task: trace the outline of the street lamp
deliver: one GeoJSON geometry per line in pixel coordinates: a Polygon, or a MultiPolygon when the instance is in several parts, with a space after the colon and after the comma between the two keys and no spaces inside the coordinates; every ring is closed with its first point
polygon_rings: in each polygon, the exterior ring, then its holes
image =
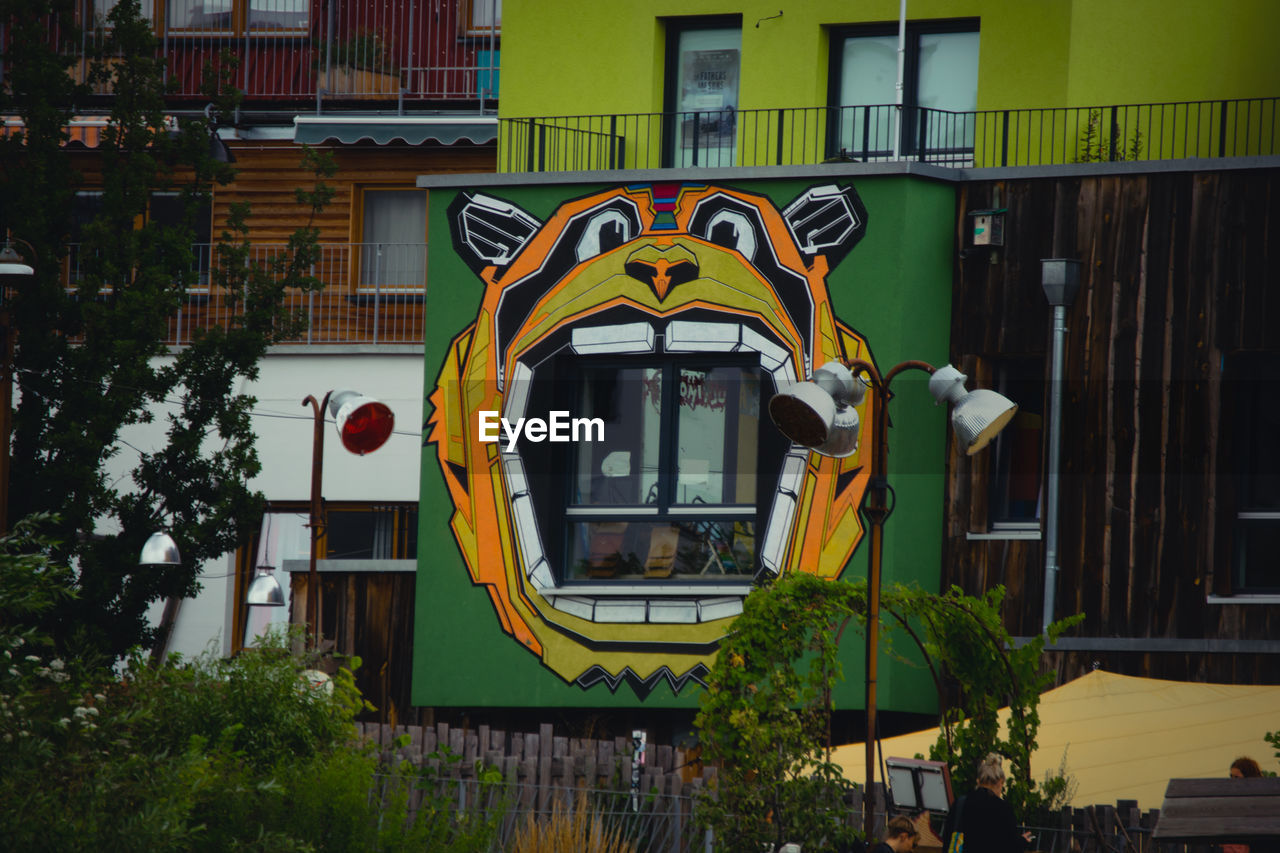
{"type": "Polygon", "coordinates": [[[312,648],[319,647],[319,630],[317,558],[322,499],[321,494],[324,436],[324,409],[328,407],[343,446],[350,452],[361,455],[374,451],[385,443],[394,429],[394,416],[390,408],[381,402],[351,390],[340,390],[327,392],[321,402],[309,394],[302,402],[303,406],[311,405],[314,424],[310,511],[309,517],[310,537],[307,615],[312,634],[312,648]]]}
{"type": "MultiPolygon", "coordinates": [[[[140,551],[137,564],[143,568],[173,568],[181,565],[181,557],[179,549],[173,538],[166,531],[155,531],[146,541],[140,551]]],[[[180,597],[171,595],[167,597],[154,644],[151,649],[150,662],[151,666],[158,666],[163,661],[182,601],[180,597]]]]}
{"type": "MultiPolygon", "coordinates": [[[[7,307],[8,297],[6,290],[10,285],[19,285],[34,276],[35,271],[14,247],[15,238],[8,236],[0,250],[0,439],[4,446],[0,450],[0,533],[7,532],[10,453],[12,390],[13,344],[7,307]]],[[[35,252],[31,244],[23,240],[16,240],[26,246],[33,257],[35,252]]]]}
{"type": "Polygon", "coordinates": [[[274,567],[261,565],[256,568],[254,577],[248,588],[246,595],[246,604],[253,606],[266,606],[277,607],[284,606],[285,600],[281,585],[273,573],[274,567]]]}
{"type": "Polygon", "coordinates": [[[928,386],[938,404],[951,403],[951,422],[959,443],[969,456],[979,451],[1011,420],[1018,407],[999,393],[983,389],[965,391],[966,376],[950,365],[938,369],[923,361],[905,360],[882,375],[870,361],[855,359],[831,362],[816,370],[811,381],[801,382],[772,397],[769,404],[770,417],[786,437],[825,456],[850,456],[857,448],[859,420],[855,407],[861,403],[868,389],[875,394],[871,428],[873,443],[869,487],[862,509],[871,524],[866,653],[866,699],[865,778],[868,788],[864,803],[864,829],[869,838],[874,829],[874,802],[869,790],[875,774],[877,663],[881,576],[884,524],[892,510],[887,479],[888,425],[887,404],[892,397],[891,380],[906,370],[922,370],[930,375],[928,386]]]}

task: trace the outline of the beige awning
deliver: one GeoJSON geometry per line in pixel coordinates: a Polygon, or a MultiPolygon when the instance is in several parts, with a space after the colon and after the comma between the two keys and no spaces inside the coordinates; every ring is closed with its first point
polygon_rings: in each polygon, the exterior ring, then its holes
{"type": "MultiPolygon", "coordinates": [[[[1194,683],[1130,677],[1096,671],[1043,694],[1039,708],[1041,723],[1032,760],[1032,775],[1039,783],[1047,772],[1057,770],[1065,755],[1066,772],[1078,783],[1072,805],[1111,804],[1120,799],[1136,799],[1143,809],[1160,808],[1170,778],[1226,777],[1232,760],[1245,754],[1256,759],[1265,770],[1280,771],[1280,762],[1263,738],[1268,731],[1280,730],[1280,687],[1194,683]]],[[[937,728],[880,741],[884,757],[926,756],[939,735],[937,728]]],[[[838,747],[833,755],[849,780],[861,783],[864,775],[865,749],[861,743],[838,747]]],[[[1002,719],[1007,719],[1008,709],[1001,709],[1002,719]]]]}

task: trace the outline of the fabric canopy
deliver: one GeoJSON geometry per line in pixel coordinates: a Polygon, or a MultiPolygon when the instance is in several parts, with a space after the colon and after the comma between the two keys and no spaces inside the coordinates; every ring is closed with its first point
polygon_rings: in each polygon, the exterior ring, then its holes
{"type": "MultiPolygon", "coordinates": [[[[1039,709],[1041,720],[1031,771],[1037,783],[1064,764],[1066,773],[1077,785],[1071,804],[1077,806],[1113,804],[1120,799],[1136,799],[1142,809],[1160,808],[1170,778],[1226,777],[1232,760],[1247,755],[1258,761],[1265,771],[1280,771],[1280,762],[1264,739],[1266,732],[1280,730],[1280,686],[1246,686],[1181,682],[1124,676],[1096,671],[1042,694],[1039,709]]],[[[930,746],[936,742],[940,731],[936,728],[882,740],[879,754],[888,757],[928,756],[930,746]]],[[[866,749],[860,743],[837,747],[833,756],[851,782],[863,783],[866,749]]],[[[1008,718],[1008,708],[1000,710],[1002,722],[1008,718]]]]}
{"type": "Polygon", "coordinates": [[[497,119],[491,116],[295,116],[295,143],[320,144],[331,140],[346,144],[368,141],[382,146],[398,140],[412,146],[430,141],[445,145],[452,145],[464,140],[476,144],[489,144],[497,139],[497,119]]]}

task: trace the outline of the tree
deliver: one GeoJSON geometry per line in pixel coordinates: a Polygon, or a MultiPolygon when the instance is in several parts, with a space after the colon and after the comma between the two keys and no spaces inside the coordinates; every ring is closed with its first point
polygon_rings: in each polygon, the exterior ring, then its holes
{"type": "MultiPolygon", "coordinates": [[[[826,849],[854,835],[843,811],[840,769],[829,761],[831,690],[842,675],[837,646],[851,621],[866,630],[866,581],[832,582],[797,572],[750,593],[712,668],[696,721],[706,759],[717,765],[717,777],[700,804],[699,817],[730,850],[769,849],[790,841],[826,849]]],[[[1040,693],[1053,678],[1041,665],[1045,637],[1016,647],[999,617],[1004,590],[998,587],[981,597],[968,596],[955,587],[940,595],[897,584],[882,589],[881,609],[923,657],[937,684],[943,732],[932,756],[948,763],[957,792],[972,788],[976,762],[992,750],[1007,756],[1013,769],[1004,795],[1021,815],[1041,805],[1067,784],[1060,778],[1039,791],[1028,770],[1040,719],[1036,711],[1040,693]],[[1007,737],[1002,737],[995,712],[1004,704],[1012,709],[1007,737]],[[962,684],[956,705],[947,707],[949,679],[962,684]]],[[[1084,617],[1077,616],[1055,623],[1048,633],[1050,641],[1084,617]]],[[[887,640],[895,633],[882,624],[887,640]]]]}
{"type": "MultiPolygon", "coordinates": [[[[267,264],[249,263],[246,207],[234,207],[224,228],[211,283],[234,300],[234,320],[225,328],[207,329],[174,355],[165,346],[170,320],[183,305],[199,270],[192,249],[197,206],[208,205],[213,186],[231,181],[235,171],[209,154],[214,123],[238,102],[222,76],[206,70],[206,87],[213,109],[175,120],[166,110],[164,60],[137,0],[120,0],[111,11],[89,79],[111,89],[110,111],[99,149],[100,183],[77,172],[66,147],[68,122],[90,94],[67,73],[80,41],[67,0],[0,0],[0,17],[9,27],[0,114],[20,117],[23,126],[0,142],[0,188],[5,224],[29,254],[36,276],[10,292],[7,305],[15,341],[14,368],[20,399],[14,414],[8,518],[54,512],[50,538],[64,543],[53,558],[74,565],[76,597],[47,615],[47,629],[58,645],[113,659],[155,637],[144,616],[151,601],[196,594],[199,563],[236,548],[260,513],[261,496],[246,485],[259,470],[250,415],[253,399],[236,391],[242,378],[253,379],[268,345],[295,333],[301,320],[283,309],[285,292],[320,287],[306,272],[316,255],[316,231],[308,225],[294,234],[288,250],[267,264]],[[160,404],[171,406],[163,447],[141,452],[127,482],[110,481],[107,474],[125,428],[150,422],[160,404]],[[90,185],[101,191],[101,211],[79,229],[78,276],[69,290],[64,276],[76,189],[90,185]],[[167,528],[181,544],[185,565],[173,569],[137,571],[136,556],[149,533],[167,528]],[[155,192],[177,193],[184,213],[175,222],[150,215],[155,192]]],[[[322,183],[333,165],[307,154],[318,180],[314,189],[297,193],[302,209],[317,213],[332,192],[322,183]]]]}

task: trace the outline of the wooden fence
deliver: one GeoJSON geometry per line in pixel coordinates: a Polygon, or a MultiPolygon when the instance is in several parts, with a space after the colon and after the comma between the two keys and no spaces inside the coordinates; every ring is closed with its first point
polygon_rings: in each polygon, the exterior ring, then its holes
{"type": "MultiPolygon", "coordinates": [[[[509,732],[482,725],[474,729],[451,727],[445,723],[424,727],[358,723],[359,734],[382,747],[384,754],[432,771],[428,776],[454,781],[458,807],[487,807],[500,798],[509,811],[503,833],[506,838],[517,820],[528,813],[549,814],[556,801],[571,807],[577,791],[594,793],[593,808],[616,820],[628,820],[633,827],[643,823],[641,851],[670,851],[715,850],[714,841],[696,834],[691,823],[698,793],[714,775],[714,767],[702,765],[697,750],[646,743],[637,759],[638,742],[628,737],[597,739],[556,736],[551,723],[540,724],[537,732],[509,732]],[[488,768],[498,768],[502,777],[485,800],[479,776],[488,768]]],[[[1136,800],[1119,800],[1116,804],[1064,808],[1055,814],[1027,820],[1026,826],[1034,835],[1034,849],[1046,853],[1212,853],[1212,846],[1157,842],[1151,837],[1161,810],[1140,808],[1136,800]]],[[[891,805],[886,809],[881,785],[872,786],[877,802],[877,830],[883,827],[884,815],[900,813],[891,805]]],[[[854,790],[847,799],[849,821],[861,825],[862,793],[854,790]]],[[[941,836],[945,815],[930,815],[933,830],[941,836]]]]}

